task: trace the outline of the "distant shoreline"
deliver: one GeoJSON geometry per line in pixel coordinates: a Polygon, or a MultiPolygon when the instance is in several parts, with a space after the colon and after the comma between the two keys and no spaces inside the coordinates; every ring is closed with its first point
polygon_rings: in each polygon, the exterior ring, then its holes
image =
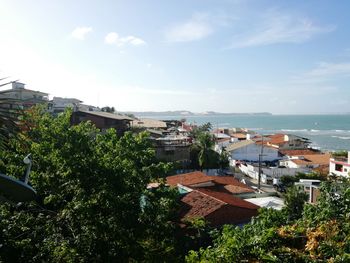
{"type": "Polygon", "coordinates": [[[192,117],[219,116],[320,116],[324,115],[333,116],[346,115],[350,115],[350,112],[340,113],[307,113],[299,114],[293,113],[285,114],[265,112],[240,113],[226,113],[209,111],[200,113],[188,111],[160,111],[159,112],[155,111],[122,111],[118,113],[125,114],[132,114],[139,117],[153,117],[151,116],[160,117],[164,116],[169,117],[192,117]]]}

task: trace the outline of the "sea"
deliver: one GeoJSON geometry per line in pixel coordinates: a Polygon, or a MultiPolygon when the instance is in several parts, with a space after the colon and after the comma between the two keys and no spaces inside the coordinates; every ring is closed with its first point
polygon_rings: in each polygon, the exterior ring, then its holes
{"type": "Polygon", "coordinates": [[[222,128],[246,128],[260,134],[267,134],[282,133],[293,134],[308,138],[312,141],[311,146],[326,151],[334,151],[345,150],[350,151],[350,114],[345,114],[341,115],[216,115],[164,116],[149,116],[147,117],[164,120],[186,119],[187,122],[197,124],[199,125],[207,122],[211,123],[214,129],[217,127],[222,128]]]}

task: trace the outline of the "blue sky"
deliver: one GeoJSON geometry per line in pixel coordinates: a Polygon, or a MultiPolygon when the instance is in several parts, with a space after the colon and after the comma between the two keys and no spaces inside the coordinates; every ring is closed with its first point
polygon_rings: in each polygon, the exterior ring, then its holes
{"type": "Polygon", "coordinates": [[[297,0],[291,1],[237,0],[179,0],[175,1],[151,0],[106,1],[60,0],[38,0],[34,1],[0,0],[0,75],[22,80],[28,88],[48,92],[51,96],[76,97],[88,104],[101,106],[110,105],[121,111],[176,110],[235,112],[258,112],[265,111],[285,114],[349,112],[350,96],[350,20],[348,16],[350,5],[348,1],[297,0]]]}

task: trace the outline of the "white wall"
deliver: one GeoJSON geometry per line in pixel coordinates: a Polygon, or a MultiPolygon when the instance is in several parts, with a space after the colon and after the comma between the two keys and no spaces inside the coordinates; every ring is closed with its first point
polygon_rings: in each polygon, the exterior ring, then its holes
{"type": "MultiPolygon", "coordinates": [[[[330,174],[334,174],[338,176],[349,177],[350,169],[350,164],[342,163],[343,166],[342,171],[338,171],[334,168],[336,168],[336,162],[335,164],[334,159],[331,159],[330,162],[329,170],[330,174]]],[[[338,163],[340,163],[339,161],[338,163]]]]}
{"type": "MultiPolygon", "coordinates": [[[[259,160],[259,155],[261,152],[261,145],[254,144],[250,144],[250,145],[245,146],[235,150],[231,151],[231,159],[236,160],[246,160],[254,162],[258,162],[259,160]]],[[[261,159],[263,162],[266,161],[272,161],[280,159],[278,155],[278,150],[270,147],[264,147],[263,150],[263,155],[261,159]]]]}

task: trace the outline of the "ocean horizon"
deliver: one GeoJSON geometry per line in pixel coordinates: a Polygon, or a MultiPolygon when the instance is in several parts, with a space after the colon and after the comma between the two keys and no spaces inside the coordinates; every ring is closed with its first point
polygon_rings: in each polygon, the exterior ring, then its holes
{"type": "Polygon", "coordinates": [[[260,134],[286,133],[298,135],[304,137],[309,138],[312,142],[311,146],[327,151],[332,151],[345,150],[350,151],[350,114],[307,114],[303,115],[289,114],[274,114],[272,115],[194,115],[186,116],[182,115],[162,116],[151,115],[149,116],[142,116],[142,118],[152,118],[162,120],[175,120],[186,119],[187,122],[199,125],[208,122],[212,123],[213,128],[246,128],[260,134]]]}

